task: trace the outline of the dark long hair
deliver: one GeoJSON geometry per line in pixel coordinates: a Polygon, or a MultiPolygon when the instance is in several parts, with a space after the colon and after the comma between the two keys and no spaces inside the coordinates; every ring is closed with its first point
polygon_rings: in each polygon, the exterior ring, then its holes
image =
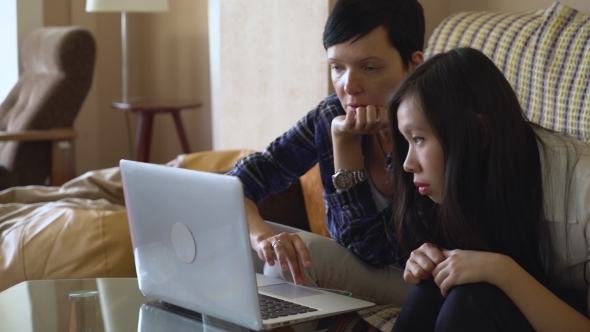
{"type": "Polygon", "coordinates": [[[386,29],[391,45],[397,49],[401,56],[405,69],[409,67],[413,52],[422,51],[424,42],[425,24],[423,9],[418,0],[338,0],[328,18],[324,29],[323,42],[325,49],[353,38],[359,39],[383,24],[386,29]]]}
{"type": "Polygon", "coordinates": [[[492,61],[479,51],[468,48],[459,48],[435,56],[422,64],[407,77],[392,96],[389,105],[394,145],[392,154],[394,190],[394,223],[403,249],[408,253],[427,241],[449,249],[468,249],[501,253],[509,256],[537,279],[546,284],[545,262],[550,246],[547,226],[544,219],[542,178],[540,156],[533,124],[526,119],[512,87],[492,61]],[[441,204],[436,204],[426,196],[421,196],[413,184],[413,175],[404,171],[403,166],[408,150],[408,144],[397,128],[397,110],[401,102],[408,98],[412,99],[430,124],[443,148],[445,165],[441,204]]]}

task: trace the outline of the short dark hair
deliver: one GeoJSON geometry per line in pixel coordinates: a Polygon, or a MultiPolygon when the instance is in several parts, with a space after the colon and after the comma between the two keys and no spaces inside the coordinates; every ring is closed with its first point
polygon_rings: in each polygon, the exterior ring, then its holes
{"type": "Polygon", "coordinates": [[[325,49],[353,38],[359,39],[380,26],[385,26],[391,44],[400,53],[405,69],[409,68],[409,64],[413,52],[423,50],[425,27],[423,8],[417,0],[338,0],[335,5],[327,20],[324,31],[323,42],[325,49]]]}
{"type": "Polygon", "coordinates": [[[408,252],[429,241],[447,249],[467,249],[497,252],[510,256],[527,271],[545,283],[545,257],[551,246],[544,214],[541,157],[534,128],[539,128],[526,119],[515,93],[503,74],[488,57],[476,49],[458,48],[434,56],[413,70],[393,94],[389,104],[392,135],[394,146],[392,151],[394,219],[402,247],[408,252]],[[397,127],[397,109],[403,100],[411,101],[421,111],[437,137],[443,149],[445,164],[441,204],[437,206],[430,198],[419,195],[413,181],[413,175],[402,170],[409,146],[397,127]],[[413,234],[411,239],[403,235],[413,234]]]}

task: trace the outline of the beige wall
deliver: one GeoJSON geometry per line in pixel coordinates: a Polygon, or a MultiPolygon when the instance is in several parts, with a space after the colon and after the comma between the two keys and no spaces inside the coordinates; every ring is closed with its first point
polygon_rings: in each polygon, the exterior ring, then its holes
{"type": "Polygon", "coordinates": [[[446,17],[452,12],[450,11],[451,5],[451,0],[418,0],[422,5],[424,10],[425,22],[426,23],[425,34],[424,47],[428,46],[427,45],[428,39],[431,34],[438,24],[446,17]]]}
{"type": "Polygon", "coordinates": [[[254,1],[234,0],[210,0],[211,38],[211,56],[213,88],[213,146],[217,149],[247,148],[262,149],[273,139],[287,130],[328,94],[327,66],[322,41],[323,26],[329,10],[329,2],[317,0],[258,0],[254,1]]]}
{"type": "MultiPolygon", "coordinates": [[[[211,96],[209,70],[208,25],[207,0],[169,0],[170,11],[162,14],[149,14],[140,16],[138,29],[141,54],[137,54],[138,66],[135,77],[139,79],[139,95],[167,99],[197,100],[203,104],[201,108],[194,110],[184,110],[181,115],[192,151],[210,150],[212,146],[211,123],[211,96]]],[[[156,116],[152,144],[152,156],[151,161],[163,163],[171,160],[183,151],[181,147],[171,115],[156,116]]]]}
{"type": "MultiPolygon", "coordinates": [[[[222,4],[220,26],[233,25],[236,32],[226,34],[218,49],[219,55],[224,55],[227,66],[219,67],[220,79],[218,102],[223,102],[227,111],[212,112],[209,57],[208,0],[170,0],[170,11],[163,14],[129,14],[131,63],[130,90],[132,96],[193,99],[203,102],[200,110],[186,110],[182,115],[192,149],[198,151],[215,148],[261,148],[286,129],[313,107],[327,94],[330,86],[321,38],[324,23],[333,0],[210,0],[222,4]],[[227,54],[236,49],[241,49],[239,58],[232,58],[227,54]],[[234,84],[236,93],[228,93],[225,84],[234,84]],[[260,34],[252,34],[251,29],[260,28],[260,34]],[[285,107],[276,107],[286,102],[285,107]]],[[[43,0],[43,16],[45,25],[81,25],[90,29],[96,37],[98,54],[93,87],[75,123],[79,136],[77,143],[77,163],[78,173],[100,168],[116,166],[120,158],[129,158],[127,131],[124,114],[109,107],[110,102],[121,97],[121,78],[120,14],[85,13],[85,0],[43,0]]],[[[427,38],[443,18],[454,12],[470,10],[521,11],[548,7],[554,0],[419,0],[425,9],[427,38]]],[[[167,115],[156,116],[152,148],[152,162],[164,163],[182,152],[172,121],[167,115]]],[[[560,2],[590,14],[590,0],[562,0],[560,2]]],[[[134,141],[136,117],[130,115],[131,134],[134,141]]]]}
{"type": "Polygon", "coordinates": [[[29,32],[38,28],[43,25],[43,0],[17,0],[17,20],[18,34],[19,54],[20,52],[20,48],[29,32]]]}

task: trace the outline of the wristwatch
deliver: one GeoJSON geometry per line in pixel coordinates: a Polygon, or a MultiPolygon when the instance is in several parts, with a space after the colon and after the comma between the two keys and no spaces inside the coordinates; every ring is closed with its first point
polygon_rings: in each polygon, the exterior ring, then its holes
{"type": "Polygon", "coordinates": [[[346,190],[366,180],[365,172],[364,169],[360,171],[352,172],[345,169],[339,169],[332,177],[334,187],[338,190],[346,190]]]}

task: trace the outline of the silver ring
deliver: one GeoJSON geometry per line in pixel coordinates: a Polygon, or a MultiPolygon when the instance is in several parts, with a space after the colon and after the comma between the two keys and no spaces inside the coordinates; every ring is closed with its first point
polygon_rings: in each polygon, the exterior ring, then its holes
{"type": "Polygon", "coordinates": [[[275,241],[271,246],[274,250],[274,248],[278,243],[279,243],[283,244],[284,243],[280,240],[275,241]]]}

